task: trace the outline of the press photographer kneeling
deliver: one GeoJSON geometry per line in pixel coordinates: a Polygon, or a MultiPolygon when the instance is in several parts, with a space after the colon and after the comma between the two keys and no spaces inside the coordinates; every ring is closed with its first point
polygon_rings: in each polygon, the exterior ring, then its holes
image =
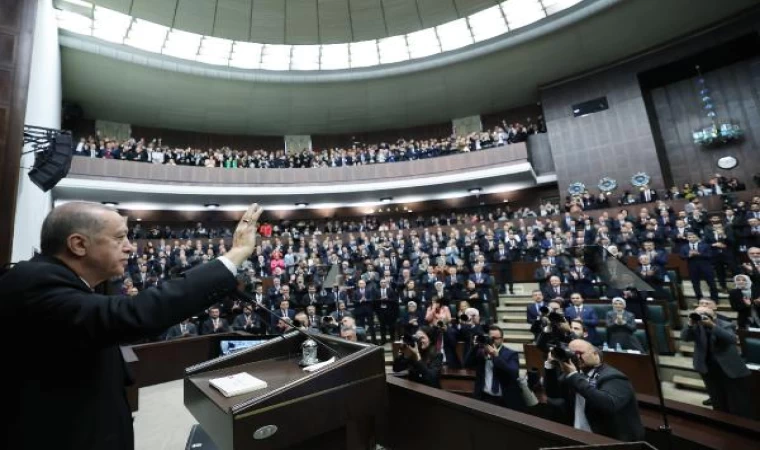
{"type": "Polygon", "coordinates": [[[440,375],[443,363],[443,359],[442,354],[436,351],[435,346],[431,345],[431,341],[434,334],[433,331],[426,327],[422,327],[413,334],[404,334],[402,337],[402,343],[394,360],[393,367],[393,372],[400,372],[408,370],[409,374],[409,379],[436,388],[440,388],[440,375]]]}
{"type": "Polygon", "coordinates": [[[551,347],[545,365],[544,383],[549,406],[559,417],[560,421],[581,430],[589,431],[623,441],[639,441],[644,439],[644,430],[640,417],[635,392],[628,378],[620,371],[602,362],[602,355],[598,348],[586,341],[576,338],[568,344],[559,344],[551,347]]]}

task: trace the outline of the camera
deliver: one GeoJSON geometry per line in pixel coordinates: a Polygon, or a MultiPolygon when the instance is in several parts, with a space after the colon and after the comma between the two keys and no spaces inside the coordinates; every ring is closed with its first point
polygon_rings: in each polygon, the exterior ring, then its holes
{"type": "Polygon", "coordinates": [[[335,319],[331,316],[324,316],[322,319],[322,320],[325,324],[329,324],[333,322],[334,320],[335,319]]]}
{"type": "Polygon", "coordinates": [[[547,316],[549,320],[552,324],[557,324],[562,322],[566,320],[565,319],[564,315],[559,313],[555,311],[551,311],[547,316]]]}
{"type": "Polygon", "coordinates": [[[546,316],[550,311],[548,307],[546,306],[541,306],[539,309],[540,313],[542,316],[546,316]]]}
{"type": "Polygon", "coordinates": [[[475,340],[476,344],[483,346],[486,345],[493,345],[493,339],[490,335],[484,334],[477,334],[475,340]]]}
{"type": "Polygon", "coordinates": [[[570,350],[567,344],[561,343],[550,348],[550,353],[553,359],[559,362],[565,362],[572,361],[573,363],[577,363],[577,358],[574,352],[570,350]]]}
{"type": "Polygon", "coordinates": [[[701,315],[695,312],[689,313],[689,317],[692,321],[697,322],[697,323],[707,319],[708,317],[707,315],[701,314],[701,315]]]}
{"type": "Polygon", "coordinates": [[[415,335],[406,333],[402,337],[402,343],[408,346],[413,348],[416,347],[418,339],[415,335]]]}
{"type": "Polygon", "coordinates": [[[470,319],[468,315],[466,314],[461,314],[459,317],[460,322],[469,322],[470,319]]]}
{"type": "Polygon", "coordinates": [[[444,328],[445,326],[444,322],[439,320],[436,325],[440,328],[444,328]]]}

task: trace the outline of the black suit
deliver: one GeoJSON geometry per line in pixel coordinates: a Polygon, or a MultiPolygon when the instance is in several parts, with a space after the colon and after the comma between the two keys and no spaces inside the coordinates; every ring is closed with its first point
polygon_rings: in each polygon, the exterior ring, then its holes
{"type": "Polygon", "coordinates": [[[483,392],[486,388],[486,364],[487,360],[484,348],[480,346],[473,346],[465,357],[465,366],[469,368],[475,368],[476,376],[473,398],[485,400],[516,410],[525,410],[525,405],[517,379],[519,375],[519,362],[518,353],[503,346],[499,350],[497,356],[490,359],[493,363],[492,374],[493,383],[498,384],[498,397],[483,392]]]}
{"type": "Polygon", "coordinates": [[[0,424],[0,449],[36,449],[55,448],[76,449],[131,450],[133,446],[132,420],[124,389],[131,382],[118,343],[161,333],[169,327],[219,301],[220,296],[236,288],[235,278],[220,261],[211,262],[191,271],[186,278],[165,283],[161,291],[149,289],[134,297],[96,295],[74,272],[57,259],[36,255],[32,260],[18,264],[0,280],[0,318],[3,322],[0,352],[10,360],[27,360],[15,369],[12,380],[4,378],[3,383],[14,388],[6,390],[3,401],[13,412],[0,424]],[[44,405],[44,416],[55,419],[45,420],[44,433],[40,428],[40,405],[44,405]],[[32,322],[46,333],[28,334],[28,327],[32,322]],[[23,346],[16,338],[25,335],[23,346]],[[34,348],[34,358],[28,355],[34,348]]]}
{"type": "Polygon", "coordinates": [[[559,375],[559,369],[545,370],[545,386],[549,404],[558,409],[567,424],[574,425],[576,393],[585,399],[585,414],[592,432],[623,441],[639,441],[644,440],[645,431],[641,421],[634,390],[628,378],[621,372],[610,366],[603,364],[595,369],[592,379],[581,373],[569,376],[559,375]]]}

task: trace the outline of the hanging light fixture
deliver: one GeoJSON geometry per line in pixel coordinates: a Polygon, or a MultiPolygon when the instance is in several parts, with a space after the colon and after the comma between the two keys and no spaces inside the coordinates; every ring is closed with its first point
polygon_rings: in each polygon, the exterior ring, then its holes
{"type": "Polygon", "coordinates": [[[701,105],[711,123],[709,126],[700,129],[693,132],[693,140],[695,144],[706,147],[712,147],[721,145],[740,140],[743,136],[743,131],[738,124],[734,123],[729,120],[720,120],[718,119],[711,93],[703,76],[699,64],[695,68],[698,74],[699,92],[701,105]]]}

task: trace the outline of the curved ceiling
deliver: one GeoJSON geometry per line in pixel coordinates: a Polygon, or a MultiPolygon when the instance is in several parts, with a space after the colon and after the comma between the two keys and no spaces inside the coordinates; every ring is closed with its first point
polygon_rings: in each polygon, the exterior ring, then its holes
{"type": "MultiPolygon", "coordinates": [[[[314,82],[307,77],[292,76],[286,81],[255,79],[248,81],[233,79],[229,72],[211,70],[198,63],[179,63],[137,51],[100,46],[84,49],[62,48],[63,98],[80,104],[88,117],[142,125],[210,132],[252,134],[320,134],[400,128],[423,124],[449,121],[453,118],[499,111],[538,100],[538,86],[619,60],[702,28],[757,4],[756,0],[733,0],[727,3],[708,0],[621,1],[586,19],[531,39],[520,39],[520,32],[506,34],[503,39],[518,42],[501,50],[473,59],[419,72],[352,81],[314,82]]],[[[128,0],[138,5],[151,1],[128,0]]],[[[77,45],[62,39],[64,46],[77,45]]]]}
{"type": "MultiPolygon", "coordinates": [[[[203,35],[242,41],[273,44],[327,44],[355,42],[405,34],[456,20],[501,3],[504,0],[89,0],[93,4],[165,26],[203,35]]],[[[545,0],[550,5],[557,0],[545,0]]]]}

